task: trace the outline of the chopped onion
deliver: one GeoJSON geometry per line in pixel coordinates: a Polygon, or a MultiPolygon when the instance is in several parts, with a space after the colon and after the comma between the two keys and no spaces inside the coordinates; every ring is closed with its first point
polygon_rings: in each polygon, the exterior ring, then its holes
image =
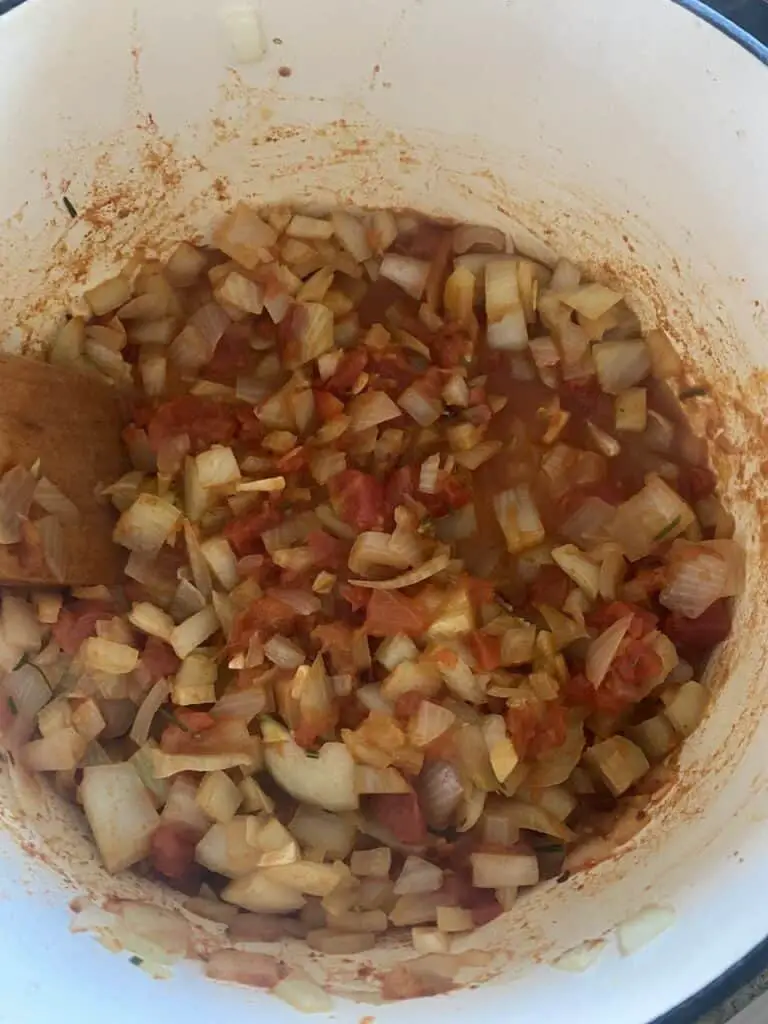
{"type": "Polygon", "coordinates": [[[432,828],[443,829],[448,825],[457,809],[463,796],[464,788],[455,767],[447,761],[426,761],[417,781],[417,789],[421,806],[427,822],[432,828]]]}
{"type": "Polygon", "coordinates": [[[517,554],[540,543],[544,539],[545,531],[527,484],[519,484],[515,487],[502,492],[494,497],[493,501],[496,517],[504,534],[508,551],[513,554],[517,554]]]}
{"type": "Polygon", "coordinates": [[[181,515],[180,511],[167,501],[147,493],[140,493],[136,500],[120,517],[113,534],[115,542],[133,551],[148,555],[157,555],[163,545],[176,528],[181,515]]]}
{"type": "Polygon", "coordinates": [[[356,217],[346,211],[339,210],[332,212],[331,221],[334,232],[342,245],[358,263],[362,263],[370,259],[373,254],[369,245],[365,225],[356,217]]]}
{"type": "Polygon", "coordinates": [[[169,643],[178,657],[183,659],[202,643],[219,630],[219,620],[212,606],[206,607],[192,615],[174,628],[169,639],[169,643]]]}
{"type": "Polygon", "coordinates": [[[310,947],[326,954],[345,955],[351,955],[372,949],[375,944],[375,936],[371,933],[359,933],[337,932],[330,929],[319,929],[308,932],[307,942],[310,947]]]}
{"type": "Polygon", "coordinates": [[[272,990],[272,994],[286,1003],[301,1013],[311,1014],[328,1013],[332,1010],[332,1001],[327,992],[298,969],[293,969],[288,976],[277,983],[272,990]]]}
{"type": "Polygon", "coordinates": [[[350,417],[350,429],[357,431],[362,431],[396,418],[401,415],[401,410],[395,402],[383,391],[367,390],[353,398],[345,410],[350,417]]]}
{"type": "Polygon", "coordinates": [[[104,280],[94,287],[85,291],[84,297],[94,316],[104,316],[126,303],[131,297],[132,292],[129,280],[120,274],[112,278],[104,280]]]}
{"type": "Polygon", "coordinates": [[[473,885],[479,888],[492,888],[515,887],[535,885],[539,880],[539,865],[534,853],[506,853],[502,854],[486,853],[472,853],[469,858],[472,869],[472,877],[473,885]]]}
{"type": "Polygon", "coordinates": [[[124,675],[133,671],[137,666],[139,659],[139,652],[133,647],[98,637],[89,637],[83,643],[80,650],[80,656],[86,668],[94,671],[103,672],[113,675],[124,675]]]}
{"type": "Polygon", "coordinates": [[[616,508],[600,498],[592,496],[586,499],[571,516],[560,525],[559,532],[574,544],[583,548],[589,547],[607,540],[609,533],[609,528],[616,512],[616,508]]]}
{"type": "Polygon", "coordinates": [[[646,773],[650,766],[642,750],[625,737],[614,735],[588,749],[584,756],[586,762],[597,770],[613,795],[617,798],[628,789],[646,773]]]}
{"type": "Polygon", "coordinates": [[[287,669],[295,668],[304,664],[306,659],[304,652],[300,647],[287,638],[279,635],[273,635],[264,646],[264,653],[269,660],[280,668],[287,669]]]}
{"type": "Polygon", "coordinates": [[[130,732],[130,737],[138,746],[142,746],[147,742],[151,726],[155,716],[162,705],[168,698],[170,691],[170,685],[168,679],[161,679],[156,682],[143,701],[137,713],[130,732]]]}
{"type": "Polygon", "coordinates": [[[564,291],[558,288],[558,299],[581,315],[592,320],[598,319],[615,306],[623,298],[620,294],[597,282],[592,282],[574,289],[564,291]]]}
{"type": "Polygon", "coordinates": [[[392,861],[392,851],[387,847],[380,847],[370,850],[356,850],[351,854],[350,867],[353,875],[360,877],[388,878],[392,861]]]}
{"type": "Polygon", "coordinates": [[[582,973],[595,963],[602,953],[606,946],[605,940],[599,939],[595,940],[588,940],[581,944],[568,950],[559,956],[552,962],[552,966],[560,970],[572,973],[582,973]]]}
{"type": "Polygon", "coordinates": [[[355,810],[358,805],[358,798],[355,788],[355,764],[344,743],[326,743],[321,747],[317,757],[308,757],[302,749],[289,740],[278,744],[267,744],[265,751],[266,766],[278,785],[300,801],[335,811],[355,810]]]}
{"type": "Polygon", "coordinates": [[[277,242],[277,234],[271,226],[262,220],[260,216],[245,203],[239,202],[214,233],[214,244],[232,259],[241,264],[249,270],[253,270],[259,263],[268,262],[272,257],[267,250],[277,242]]]}
{"type": "Polygon", "coordinates": [[[652,473],[647,476],[644,488],[617,508],[610,529],[611,535],[621,546],[627,558],[634,562],[650,554],[659,543],[670,541],[686,530],[695,521],[695,514],[688,504],[657,474],[652,473]]]}
{"type": "Polygon", "coordinates": [[[149,794],[132,765],[127,763],[84,767],[80,790],[84,810],[107,871],[116,874],[149,855],[151,838],[159,820],[149,794]]]}
{"type": "Polygon", "coordinates": [[[444,570],[450,562],[450,555],[446,553],[435,556],[417,568],[389,580],[376,581],[353,579],[349,581],[351,585],[367,588],[383,590],[400,589],[417,584],[444,570]]]}
{"type": "Polygon", "coordinates": [[[430,264],[425,261],[388,252],[382,259],[379,269],[380,276],[395,283],[414,299],[421,299],[425,289],[430,270],[430,264]]]}
{"type": "Polygon", "coordinates": [[[439,419],[443,411],[443,405],[439,398],[426,397],[419,389],[417,385],[411,385],[405,389],[397,399],[398,405],[406,412],[422,427],[428,427],[439,419]]]}
{"type": "Polygon", "coordinates": [[[633,616],[630,614],[619,619],[610,626],[597,638],[591,642],[587,652],[585,673],[590,682],[597,688],[602,683],[630,627],[633,616]]]}
{"type": "Polygon", "coordinates": [[[650,905],[643,908],[616,928],[616,933],[619,950],[622,956],[629,956],[638,951],[674,924],[676,916],[675,911],[669,907],[658,905],[650,905]]]}
{"type": "Polygon", "coordinates": [[[400,874],[395,882],[394,893],[397,896],[437,892],[443,885],[443,871],[437,866],[415,855],[409,855],[406,859],[400,874]]]}
{"type": "Polygon", "coordinates": [[[402,793],[411,793],[411,788],[400,773],[393,767],[378,768],[364,764],[355,766],[355,788],[358,795],[368,795],[402,793]]]}
{"type": "Polygon", "coordinates": [[[196,456],[196,465],[199,483],[204,488],[222,487],[240,480],[241,475],[239,466],[231,448],[217,445],[213,446],[196,456]]]}
{"type": "Polygon", "coordinates": [[[478,226],[462,225],[454,229],[452,237],[453,245],[453,251],[458,254],[462,254],[474,249],[490,252],[504,252],[506,247],[506,238],[502,231],[493,228],[478,226]]]}
{"type": "Polygon", "coordinates": [[[455,720],[455,715],[451,710],[433,702],[426,700],[421,702],[415,716],[412,719],[409,725],[409,738],[416,747],[425,747],[451,727],[455,720]]]}
{"type": "Polygon", "coordinates": [[[615,424],[617,430],[621,430],[640,433],[645,431],[647,422],[647,392],[645,388],[634,387],[622,392],[616,396],[615,405],[615,424]]]}
{"type": "MultiPolygon", "coordinates": [[[[729,565],[719,553],[702,545],[685,545],[685,558],[675,558],[675,548],[672,552],[672,560],[667,571],[667,582],[659,597],[660,603],[670,610],[692,619],[698,618],[715,601],[736,591],[728,585],[729,565]]],[[[727,546],[733,550],[738,559],[742,553],[732,541],[713,542],[727,546]]]]}
{"type": "Polygon", "coordinates": [[[607,393],[617,395],[642,381],[650,372],[650,360],[645,342],[641,340],[633,341],[602,341],[593,345],[592,352],[601,389],[607,393]]]}
{"type": "Polygon", "coordinates": [[[53,515],[63,523],[76,524],[80,521],[80,514],[74,503],[68,498],[63,493],[54,483],[45,477],[41,477],[34,488],[33,501],[47,512],[53,515]]]}
{"type": "Polygon", "coordinates": [[[708,699],[707,690],[701,684],[692,680],[682,684],[676,694],[666,703],[665,714],[667,718],[677,732],[684,737],[690,735],[698,725],[704,714],[708,699]]]}

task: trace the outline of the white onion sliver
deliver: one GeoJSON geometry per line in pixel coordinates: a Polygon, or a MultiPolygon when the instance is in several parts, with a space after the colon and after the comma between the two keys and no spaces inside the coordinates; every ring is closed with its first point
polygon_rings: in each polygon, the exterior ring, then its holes
{"type": "Polygon", "coordinates": [[[379,270],[380,276],[395,283],[414,299],[420,299],[424,292],[429,274],[430,266],[428,262],[392,253],[387,253],[382,260],[379,270]]]}
{"type": "Polygon", "coordinates": [[[361,580],[349,580],[350,585],[374,589],[387,590],[398,589],[414,585],[444,570],[452,559],[448,553],[438,555],[426,562],[421,566],[392,579],[379,581],[361,580]]]}
{"type": "Polygon", "coordinates": [[[629,956],[638,951],[673,925],[676,918],[676,913],[671,907],[658,905],[650,905],[645,907],[617,927],[616,932],[619,949],[622,956],[629,956]]]}
{"type": "Polygon", "coordinates": [[[697,557],[677,563],[670,567],[668,582],[659,597],[660,603],[670,610],[692,619],[698,618],[712,603],[724,595],[728,572],[727,563],[718,555],[704,552],[697,557]]]}
{"type": "Polygon", "coordinates": [[[597,688],[602,683],[609,668],[621,645],[632,622],[632,615],[627,615],[616,621],[604,631],[601,635],[591,642],[587,652],[585,673],[590,682],[597,688]]]}
{"type": "Polygon", "coordinates": [[[156,714],[164,702],[168,699],[170,692],[170,683],[165,677],[156,682],[145,698],[138,710],[130,732],[130,737],[140,748],[147,742],[151,726],[156,714]]]}

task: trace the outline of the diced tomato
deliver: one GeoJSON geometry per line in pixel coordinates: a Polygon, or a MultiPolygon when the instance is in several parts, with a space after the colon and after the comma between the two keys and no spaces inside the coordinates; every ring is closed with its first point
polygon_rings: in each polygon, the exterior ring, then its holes
{"type": "Polygon", "coordinates": [[[369,603],[373,592],[372,590],[346,583],[340,585],[339,590],[340,597],[350,606],[353,612],[357,612],[367,609],[369,603]]]}
{"type": "Polygon", "coordinates": [[[512,707],[507,710],[505,717],[508,732],[518,756],[523,759],[527,754],[528,749],[537,731],[539,718],[536,707],[531,704],[512,707]]]}
{"type": "Polygon", "coordinates": [[[339,621],[317,625],[312,631],[312,636],[318,643],[323,653],[329,653],[334,671],[339,674],[356,674],[357,670],[352,653],[352,646],[355,632],[352,627],[339,621]]]}
{"type": "Polygon", "coordinates": [[[726,599],[720,599],[714,603],[697,618],[693,619],[687,618],[676,612],[670,613],[664,621],[664,631],[675,644],[696,652],[705,651],[726,639],[730,632],[732,619],[730,610],[726,599]]]}
{"type": "Polygon", "coordinates": [[[365,627],[368,634],[375,636],[391,636],[401,633],[414,637],[422,636],[432,621],[418,597],[410,598],[400,593],[375,589],[368,603],[365,627]]]}
{"type": "Polygon", "coordinates": [[[615,601],[593,610],[587,617],[589,625],[602,631],[628,615],[633,615],[628,632],[629,636],[638,640],[657,628],[658,617],[648,610],[630,602],[615,601]]]}
{"type": "Polygon", "coordinates": [[[206,364],[202,375],[207,379],[227,385],[234,386],[238,376],[245,376],[254,370],[259,357],[250,346],[250,327],[245,324],[232,324],[225,332],[218,342],[212,359],[206,364]]]}
{"type": "Polygon", "coordinates": [[[423,695],[415,691],[410,691],[399,696],[395,703],[395,717],[407,719],[414,715],[418,710],[424,699],[423,695]]]}
{"type": "Polygon", "coordinates": [[[276,464],[277,471],[281,474],[289,474],[298,472],[307,465],[307,453],[304,446],[299,445],[279,458],[276,464]]]}
{"type": "Polygon", "coordinates": [[[256,599],[235,619],[229,638],[229,644],[233,649],[246,644],[254,634],[271,634],[290,630],[297,617],[297,613],[290,607],[275,597],[266,595],[256,599]]]}
{"type": "Polygon", "coordinates": [[[427,831],[424,816],[415,793],[405,794],[384,794],[373,796],[370,800],[369,806],[373,817],[392,832],[400,842],[415,845],[424,843],[427,839],[427,831]]]}
{"type": "Polygon", "coordinates": [[[528,589],[529,600],[532,605],[548,605],[557,609],[561,609],[570,591],[572,585],[569,579],[557,565],[543,565],[528,589]]]}
{"type": "Polygon", "coordinates": [[[148,674],[149,681],[153,684],[162,678],[174,675],[178,670],[181,663],[171,647],[156,637],[149,637],[141,656],[140,660],[148,674]]]}
{"type": "Polygon", "coordinates": [[[366,367],[368,359],[368,355],[365,349],[357,348],[344,354],[334,374],[324,385],[327,391],[335,395],[345,395],[350,390],[366,367]]]}
{"type": "Polygon", "coordinates": [[[162,443],[169,438],[184,434],[188,434],[193,449],[198,451],[206,449],[215,443],[229,445],[238,433],[238,423],[236,415],[231,406],[198,396],[188,395],[165,402],[157,409],[148,425],[148,437],[152,447],[156,452],[162,443]]]}
{"type": "Polygon", "coordinates": [[[543,713],[538,721],[536,730],[528,747],[528,753],[530,757],[537,758],[554,749],[561,746],[565,741],[567,733],[567,726],[564,711],[560,703],[556,701],[545,702],[543,713]]]}
{"type": "Polygon", "coordinates": [[[627,637],[622,643],[621,647],[600,687],[596,688],[581,674],[571,677],[563,688],[563,694],[569,704],[614,714],[620,713],[646,696],[649,683],[660,674],[662,663],[659,655],[642,639],[627,637]]]}
{"type": "Polygon", "coordinates": [[[484,889],[482,890],[475,890],[480,894],[476,903],[469,908],[472,916],[473,923],[477,928],[488,923],[498,917],[503,913],[503,908],[491,890],[484,889]]]}
{"type": "Polygon", "coordinates": [[[236,405],[235,411],[239,424],[239,429],[238,436],[240,441],[247,445],[254,445],[260,443],[265,433],[265,429],[263,425],[256,415],[256,411],[253,407],[244,405],[236,405]]]}
{"type": "Polygon", "coordinates": [[[258,510],[245,513],[226,525],[222,531],[237,556],[241,558],[247,555],[260,553],[263,549],[261,538],[262,532],[279,524],[283,517],[279,508],[270,502],[265,502],[258,510]]]}
{"type": "Polygon", "coordinates": [[[661,659],[654,649],[641,639],[628,638],[623,641],[618,653],[611,666],[611,673],[619,678],[625,683],[642,688],[651,680],[659,675],[662,669],[661,659]]]}
{"type": "Polygon", "coordinates": [[[462,574],[459,579],[459,585],[465,587],[468,592],[470,601],[475,611],[479,610],[482,606],[493,602],[495,594],[495,588],[493,583],[489,580],[467,574],[462,574]]]}
{"type": "Polygon", "coordinates": [[[337,513],[345,522],[361,531],[377,529],[382,527],[385,519],[384,508],[384,490],[381,482],[371,475],[354,469],[349,469],[337,474],[328,481],[328,487],[332,503],[337,513]]]}
{"type": "Polygon", "coordinates": [[[170,880],[178,882],[183,880],[188,874],[195,862],[195,848],[200,836],[192,829],[180,823],[163,823],[158,826],[151,838],[150,858],[156,870],[170,880]]]}
{"type": "Polygon", "coordinates": [[[429,341],[433,357],[439,366],[445,369],[451,369],[461,366],[465,366],[472,358],[474,347],[470,337],[464,329],[455,325],[448,325],[429,341]]]}
{"type": "Polygon", "coordinates": [[[431,494],[419,493],[419,499],[433,517],[440,517],[447,514],[453,510],[464,506],[472,500],[472,490],[470,485],[455,473],[446,473],[440,472],[435,493],[431,494]]]}
{"type": "Polygon", "coordinates": [[[708,466],[685,466],[681,468],[675,489],[687,502],[694,503],[712,494],[716,490],[717,479],[714,473],[708,466]]]}
{"type": "Polygon", "coordinates": [[[416,466],[403,466],[392,472],[387,479],[385,486],[384,498],[385,504],[390,514],[400,505],[404,504],[406,498],[413,498],[418,488],[419,470],[416,466]]]}
{"type": "Polygon", "coordinates": [[[344,404],[340,399],[328,391],[320,389],[314,389],[315,405],[318,417],[324,422],[328,422],[344,412],[344,404]]]}
{"type": "Polygon", "coordinates": [[[334,571],[346,564],[349,545],[337,538],[322,530],[315,530],[307,537],[307,544],[313,557],[315,566],[322,569],[334,571]]]}
{"type": "Polygon", "coordinates": [[[339,723],[340,727],[354,730],[360,727],[369,714],[369,710],[362,705],[353,694],[353,697],[343,698],[337,701],[339,712],[339,723]]]}
{"type": "Polygon", "coordinates": [[[469,638],[469,645],[479,668],[484,671],[493,671],[501,666],[501,637],[492,635],[481,631],[474,631],[469,638]]]}
{"type": "Polygon", "coordinates": [[[80,600],[73,603],[62,610],[57,621],[52,630],[52,637],[65,653],[72,655],[76,654],[84,640],[94,635],[97,622],[112,618],[116,612],[105,602],[89,600],[80,600]]]}
{"type": "Polygon", "coordinates": [[[217,719],[208,712],[193,710],[186,708],[176,708],[174,713],[178,724],[170,724],[164,729],[160,741],[161,749],[167,753],[179,753],[188,752],[191,747],[194,751],[195,738],[215,728],[219,723],[217,719]]]}
{"type": "Polygon", "coordinates": [[[387,351],[378,353],[371,353],[369,360],[368,371],[376,388],[385,391],[393,396],[399,394],[415,380],[417,373],[413,367],[407,360],[401,350],[388,349],[387,351]]]}

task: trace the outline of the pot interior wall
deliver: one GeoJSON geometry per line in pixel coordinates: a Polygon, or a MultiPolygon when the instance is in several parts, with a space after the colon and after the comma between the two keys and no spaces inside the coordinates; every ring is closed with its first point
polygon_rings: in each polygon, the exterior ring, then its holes
{"type": "MultiPolygon", "coordinates": [[[[206,0],[143,0],[107,8],[96,0],[36,0],[0,24],[0,132],[9,140],[1,153],[0,322],[9,347],[38,348],[66,308],[77,309],[83,289],[139,249],[162,254],[180,237],[205,236],[217,215],[237,199],[406,207],[509,229],[522,248],[554,250],[626,289],[645,322],[665,324],[717,397],[722,433],[712,448],[750,560],[747,592],[740,603],[735,631],[712,674],[716,693],[709,717],[682,753],[679,784],[658,806],[649,825],[613,860],[566,884],[545,886],[483,932],[481,944],[495,954],[489,971],[513,986],[523,1020],[569,1001],[574,1021],[596,1020],[589,992],[599,991],[604,1019],[627,1019],[626,995],[634,967],[608,953],[586,981],[559,975],[540,963],[585,939],[600,937],[644,904],[669,903],[678,910],[678,924],[642,958],[649,971],[689,944],[720,906],[718,945],[679,963],[674,981],[638,995],[631,1020],[646,1021],[714,976],[768,932],[768,910],[751,908],[749,883],[768,850],[764,710],[768,697],[765,535],[760,526],[768,507],[759,468],[768,455],[761,389],[768,360],[764,242],[768,229],[763,189],[768,162],[768,137],[761,128],[766,73],[759,63],[687,12],[663,0],[589,0],[576,6],[567,0],[476,0],[469,10],[447,0],[405,0],[396,6],[369,0],[264,0],[261,16],[269,47],[262,63],[236,66],[219,14],[206,0]],[[60,199],[66,193],[80,214],[71,221],[60,199]]],[[[44,854],[49,867],[27,863],[37,907],[45,894],[46,945],[59,970],[83,957],[141,1000],[125,962],[115,963],[82,938],[64,940],[66,886],[135,895],[138,882],[106,878],[72,824],[64,839],[59,821],[73,816],[52,803],[42,841],[5,806],[8,890],[20,874],[13,843],[20,837],[44,854]]],[[[215,990],[183,975],[163,988],[201,1020],[204,1006],[227,1007],[235,1022],[251,1006],[240,992],[215,990]]],[[[355,966],[328,959],[309,966],[341,993],[367,995],[355,966]]],[[[493,1005],[497,988],[451,996],[458,1006],[493,1005]]],[[[376,956],[377,967],[404,955],[395,949],[376,956]]],[[[356,1020],[360,1009],[342,1005],[342,1019],[356,1020]]]]}

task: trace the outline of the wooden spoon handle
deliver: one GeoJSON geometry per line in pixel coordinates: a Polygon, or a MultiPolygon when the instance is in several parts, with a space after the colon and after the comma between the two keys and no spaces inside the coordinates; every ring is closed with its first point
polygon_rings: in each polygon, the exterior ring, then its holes
{"type": "MultiPolygon", "coordinates": [[[[18,463],[30,468],[39,457],[42,475],[51,480],[79,508],[80,523],[63,526],[66,564],[66,585],[115,584],[121,580],[126,553],[114,545],[111,538],[115,517],[112,507],[97,500],[97,488],[113,482],[130,468],[121,435],[128,413],[126,401],[117,390],[99,378],[72,369],[14,356],[0,356],[0,468],[4,471],[18,463]]],[[[0,545],[0,581],[4,584],[58,585],[40,552],[24,543],[16,545],[0,545]]]]}

